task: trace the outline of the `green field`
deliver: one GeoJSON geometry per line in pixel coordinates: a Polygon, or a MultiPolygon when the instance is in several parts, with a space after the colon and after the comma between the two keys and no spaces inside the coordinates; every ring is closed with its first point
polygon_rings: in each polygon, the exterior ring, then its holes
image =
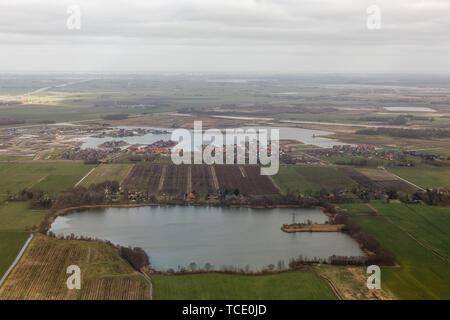
{"type": "Polygon", "coordinates": [[[435,249],[441,254],[450,260],[450,207],[443,207],[422,205],[412,204],[414,205],[398,204],[388,204],[381,202],[374,202],[374,207],[414,236],[420,241],[435,249]]]}
{"type": "MultiPolygon", "coordinates": [[[[55,192],[70,187],[83,177],[85,173],[89,171],[92,166],[86,166],[82,163],[68,162],[2,162],[0,166],[0,200],[4,200],[8,195],[19,191],[24,188],[40,189],[49,192],[55,192]]],[[[28,236],[26,230],[31,228],[38,223],[42,219],[46,212],[42,210],[28,210],[29,202],[7,202],[1,201],[0,206],[0,275],[3,275],[3,273],[12,262],[28,236]]]]}
{"type": "Polygon", "coordinates": [[[13,261],[22,247],[29,235],[25,230],[32,227],[40,221],[45,214],[45,211],[28,210],[29,202],[10,202],[8,203],[0,203],[0,278],[13,261]]]}
{"type": "Polygon", "coordinates": [[[450,186],[450,168],[442,167],[435,167],[420,168],[410,167],[412,168],[404,167],[395,167],[393,168],[389,168],[388,170],[401,177],[423,188],[432,188],[445,187],[450,186]]]}
{"type": "Polygon", "coordinates": [[[12,162],[0,164],[0,178],[2,182],[0,186],[0,197],[5,198],[8,193],[15,193],[25,188],[38,189],[50,192],[56,192],[74,185],[77,182],[94,166],[86,165],[80,162],[74,162],[68,161],[66,162],[12,162]]]}
{"type": "Polygon", "coordinates": [[[102,164],[97,167],[91,174],[82,181],[81,185],[86,186],[93,184],[99,183],[107,180],[112,181],[117,181],[120,183],[124,180],[131,170],[134,164],[130,164],[102,164]]]}
{"type": "MultiPolygon", "coordinates": [[[[405,232],[390,222],[384,216],[372,216],[352,215],[351,218],[360,226],[362,230],[372,235],[380,242],[381,246],[390,250],[396,255],[397,262],[400,266],[399,268],[391,267],[382,268],[382,283],[400,299],[450,299],[449,283],[449,264],[422,246],[414,240],[405,232]]],[[[396,214],[398,213],[390,213],[396,211],[395,205],[391,204],[379,208],[387,216],[396,214]]],[[[424,230],[423,234],[430,232],[424,230]]],[[[380,205],[375,203],[376,208],[380,205]]]]}
{"type": "Polygon", "coordinates": [[[34,225],[38,223],[43,217],[47,211],[41,210],[28,210],[29,204],[28,202],[9,202],[0,204],[0,231],[6,230],[9,231],[24,231],[30,228],[34,225]]]}
{"type": "Polygon", "coordinates": [[[313,192],[320,191],[323,187],[328,191],[332,191],[335,189],[350,189],[357,185],[354,181],[333,167],[314,167],[292,166],[280,167],[277,175],[273,176],[273,178],[283,192],[287,193],[289,191],[293,192],[295,191],[303,193],[307,190],[312,190],[313,192]]]}
{"type": "Polygon", "coordinates": [[[28,232],[20,231],[0,231],[0,279],[6,271],[14,260],[29,236],[28,232]]]}
{"type": "Polygon", "coordinates": [[[279,274],[258,276],[235,275],[211,273],[188,275],[164,275],[150,274],[153,286],[153,298],[161,300],[174,299],[178,300],[185,299],[203,300],[210,299],[223,300],[234,299],[238,300],[245,299],[268,299],[272,300],[285,299],[291,300],[298,299],[336,299],[335,295],[327,283],[313,272],[291,272],[279,274]]]}

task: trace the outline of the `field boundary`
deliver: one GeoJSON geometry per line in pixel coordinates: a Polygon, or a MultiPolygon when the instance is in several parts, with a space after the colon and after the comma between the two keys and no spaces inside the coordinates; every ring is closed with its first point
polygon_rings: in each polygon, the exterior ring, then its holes
{"type": "Polygon", "coordinates": [[[158,192],[162,192],[161,191],[163,188],[165,180],[165,178],[167,170],[167,166],[166,165],[162,166],[162,168],[161,175],[158,187],[158,192]]]}
{"type": "Polygon", "coordinates": [[[17,256],[11,265],[7,270],[3,276],[0,280],[0,288],[4,282],[17,264],[23,255],[28,246],[31,242],[31,241],[34,237],[34,234],[32,233],[25,243],[21,250],[19,252],[17,256]]]}
{"type": "Polygon", "coordinates": [[[82,181],[90,175],[97,167],[92,168],[84,177],[82,177],[74,186],[76,187],[80,185],[82,181]]]}
{"type": "Polygon", "coordinates": [[[215,167],[214,166],[210,166],[210,168],[211,172],[214,185],[216,190],[219,190],[219,184],[215,170],[215,167]]]}
{"type": "Polygon", "coordinates": [[[405,179],[388,170],[384,167],[383,166],[383,170],[387,171],[388,172],[397,178],[417,188],[422,191],[425,191],[425,189],[405,179]]]}
{"type": "Polygon", "coordinates": [[[188,166],[187,177],[187,193],[189,194],[192,190],[192,166],[190,166],[192,165],[188,166]]]}
{"type": "Polygon", "coordinates": [[[283,191],[281,189],[278,185],[274,180],[272,177],[272,176],[269,175],[267,176],[269,180],[277,190],[278,190],[279,194],[284,195],[283,191]]]}
{"type": "Polygon", "coordinates": [[[318,274],[320,278],[321,278],[326,281],[331,288],[333,292],[339,300],[345,300],[340,293],[334,284],[330,279],[323,275],[319,274],[318,274]]]}
{"type": "Polygon", "coordinates": [[[149,284],[149,291],[150,297],[149,295],[149,300],[153,300],[153,290],[151,278],[144,272],[140,271],[142,272],[140,272],[147,281],[149,284]]]}

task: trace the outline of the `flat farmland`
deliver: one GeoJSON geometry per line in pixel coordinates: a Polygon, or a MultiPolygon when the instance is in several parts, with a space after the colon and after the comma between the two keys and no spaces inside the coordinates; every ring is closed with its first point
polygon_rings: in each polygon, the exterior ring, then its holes
{"type": "Polygon", "coordinates": [[[184,195],[187,191],[188,165],[167,165],[166,168],[163,185],[162,186],[162,193],[166,194],[175,195],[184,195]]]}
{"type": "Polygon", "coordinates": [[[445,257],[450,260],[450,207],[431,206],[416,204],[409,204],[397,203],[387,204],[381,201],[377,201],[372,204],[377,210],[381,212],[395,223],[399,225],[410,233],[421,242],[431,247],[445,257]]]}
{"type": "Polygon", "coordinates": [[[142,162],[137,164],[133,167],[128,175],[124,180],[121,187],[130,191],[135,191],[148,192],[151,194],[157,194],[159,190],[160,180],[161,182],[163,171],[164,173],[166,165],[155,164],[151,164],[146,162],[142,162]]]}
{"type": "Polygon", "coordinates": [[[52,239],[39,234],[33,240],[16,267],[0,289],[0,299],[35,299],[39,300],[54,299],[98,299],[102,300],[129,299],[149,299],[149,285],[143,276],[136,271],[118,255],[118,250],[105,244],[95,242],[60,240],[52,239]],[[78,265],[81,269],[81,290],[68,290],[66,284],[68,276],[65,271],[69,265],[78,265]]]}
{"type": "Polygon", "coordinates": [[[29,236],[28,232],[20,231],[0,231],[0,279],[12,263],[29,236]]]}
{"type": "Polygon", "coordinates": [[[442,167],[432,167],[424,168],[414,167],[410,168],[404,167],[396,167],[388,169],[395,174],[423,188],[437,188],[450,186],[450,168],[442,167]]]}
{"type": "Polygon", "coordinates": [[[304,193],[307,189],[316,192],[325,189],[329,191],[336,189],[351,189],[357,184],[346,175],[333,167],[317,167],[295,166],[284,166],[279,169],[278,174],[273,176],[273,178],[280,188],[286,193],[289,191],[294,192],[299,192],[304,193]]]}
{"type": "Polygon", "coordinates": [[[199,300],[205,300],[209,299],[218,300],[241,300],[250,299],[255,300],[260,299],[277,300],[284,299],[288,300],[311,299],[335,300],[336,298],[332,290],[326,282],[313,272],[308,272],[293,272],[268,275],[262,275],[254,276],[211,273],[188,275],[171,275],[171,276],[155,274],[150,275],[153,286],[153,298],[156,300],[165,300],[169,299],[178,300],[186,299],[199,300]]]}
{"type": "Polygon", "coordinates": [[[402,180],[391,174],[387,171],[383,169],[353,168],[340,168],[339,170],[347,175],[361,186],[367,189],[387,191],[395,190],[395,191],[403,193],[414,193],[419,189],[412,185],[402,180]]]}
{"type": "Polygon", "coordinates": [[[100,183],[106,181],[116,181],[120,183],[125,179],[133,168],[133,164],[102,164],[95,168],[95,169],[91,174],[82,181],[81,185],[86,187],[92,184],[100,183]]]}
{"type": "Polygon", "coordinates": [[[217,191],[215,187],[211,170],[211,166],[199,165],[190,165],[191,177],[191,191],[195,191],[196,193],[201,194],[215,193],[217,191]]]}
{"type": "Polygon", "coordinates": [[[39,222],[45,215],[47,211],[41,210],[28,210],[29,202],[4,202],[0,204],[0,278],[14,260],[30,234],[26,230],[31,228],[39,223],[39,222]]]}
{"type": "Polygon", "coordinates": [[[235,189],[239,190],[241,194],[248,195],[262,195],[279,194],[278,189],[273,184],[268,177],[260,174],[260,167],[247,165],[246,166],[228,165],[216,165],[214,168],[219,184],[220,189],[226,189],[231,191],[235,189]]]}
{"type": "Polygon", "coordinates": [[[204,195],[217,192],[217,189],[226,189],[230,190],[238,189],[242,194],[251,195],[263,195],[278,194],[279,192],[267,176],[260,175],[260,168],[256,166],[218,165],[214,166],[206,165],[175,165],[155,164],[143,162],[135,165],[127,177],[122,184],[122,188],[132,191],[147,192],[151,194],[183,195],[189,191],[195,191],[197,194],[204,195]],[[214,175],[217,179],[217,187],[215,180],[214,175]]]}
{"type": "MultiPolygon", "coordinates": [[[[367,215],[351,215],[351,219],[357,223],[361,228],[361,230],[368,233],[378,240],[382,247],[388,249],[396,255],[396,259],[400,267],[388,267],[382,268],[382,284],[383,288],[387,289],[400,299],[450,299],[450,294],[448,287],[448,262],[442,260],[429,250],[425,248],[413,239],[404,231],[390,222],[384,217],[380,215],[373,216],[367,215]]],[[[390,203],[383,207],[379,207],[378,202],[374,202],[373,205],[386,216],[391,216],[391,210],[397,210],[390,203]]],[[[429,232],[425,230],[423,232],[429,232]]]]}
{"type": "Polygon", "coordinates": [[[39,223],[41,219],[45,216],[46,212],[45,210],[32,210],[28,209],[29,205],[29,202],[4,202],[0,204],[0,230],[17,231],[24,231],[31,228],[35,225],[39,223]]]}
{"type": "Polygon", "coordinates": [[[43,162],[12,162],[0,164],[0,179],[2,182],[0,186],[0,197],[5,197],[9,193],[15,193],[25,188],[38,189],[49,192],[57,192],[72,186],[77,182],[88,172],[95,166],[91,165],[85,165],[81,162],[65,161],[54,162],[48,161],[43,162]]]}

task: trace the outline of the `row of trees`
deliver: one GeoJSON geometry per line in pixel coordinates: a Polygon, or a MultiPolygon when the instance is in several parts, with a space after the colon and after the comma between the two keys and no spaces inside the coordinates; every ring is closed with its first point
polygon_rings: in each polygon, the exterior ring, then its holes
{"type": "MultiPolygon", "coordinates": [[[[361,231],[359,227],[356,223],[349,219],[348,215],[340,213],[335,216],[332,223],[339,224],[344,224],[342,231],[348,234],[358,242],[362,247],[370,252],[368,258],[364,263],[384,265],[395,265],[396,258],[394,254],[388,250],[381,247],[380,243],[374,238],[370,235],[365,232],[361,231]]],[[[337,259],[333,264],[345,264],[346,259],[337,259]]]]}
{"type": "Polygon", "coordinates": [[[49,211],[39,225],[38,231],[45,234],[49,228],[58,211],[63,209],[89,205],[97,205],[106,203],[107,196],[109,195],[118,194],[121,185],[116,181],[106,181],[101,183],[91,185],[87,188],[83,186],[71,187],[63,191],[61,191],[57,198],[53,203],[49,211]]]}
{"type": "Polygon", "coordinates": [[[132,265],[138,271],[145,267],[146,267],[150,266],[150,262],[149,258],[147,254],[142,248],[138,247],[121,247],[123,246],[119,247],[119,253],[121,257],[122,257],[132,265]]]}
{"type": "Polygon", "coordinates": [[[414,138],[419,139],[442,138],[450,138],[450,130],[440,129],[412,129],[392,128],[388,128],[382,127],[384,128],[368,129],[363,129],[356,131],[357,134],[370,135],[382,135],[394,137],[414,138]]]}
{"type": "Polygon", "coordinates": [[[110,246],[118,249],[120,256],[126,260],[134,268],[139,271],[143,268],[150,266],[150,261],[148,256],[146,252],[142,248],[138,247],[125,247],[114,244],[108,240],[102,240],[97,238],[93,238],[85,236],[77,236],[72,233],[69,235],[64,236],[62,235],[57,236],[54,232],[50,231],[47,235],[50,237],[55,238],[61,240],[72,240],[89,241],[93,241],[97,242],[104,243],[110,246]]]}
{"type": "Polygon", "coordinates": [[[50,197],[40,190],[35,190],[23,189],[16,194],[8,196],[8,201],[31,201],[30,205],[30,209],[38,210],[42,210],[49,209],[52,205],[52,201],[50,197]]]}

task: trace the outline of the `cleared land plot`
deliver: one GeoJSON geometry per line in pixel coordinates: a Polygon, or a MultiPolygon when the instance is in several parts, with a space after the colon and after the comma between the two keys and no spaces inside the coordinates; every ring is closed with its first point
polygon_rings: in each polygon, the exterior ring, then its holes
{"type": "Polygon", "coordinates": [[[285,167],[280,167],[278,174],[273,176],[273,178],[283,192],[299,192],[303,193],[308,190],[315,192],[325,189],[329,191],[336,189],[344,189],[351,190],[356,184],[353,180],[340,171],[333,167],[317,167],[295,166],[287,166],[285,167]]]}
{"type": "Polygon", "coordinates": [[[42,190],[48,192],[56,192],[74,185],[77,182],[88,172],[94,167],[91,165],[84,165],[84,163],[67,161],[68,162],[27,162],[5,163],[0,163],[0,179],[2,182],[0,185],[0,196],[5,198],[8,193],[15,193],[25,188],[29,188],[37,190],[42,190]]]}
{"type": "Polygon", "coordinates": [[[450,207],[444,207],[421,205],[407,205],[402,203],[396,204],[388,204],[380,202],[374,202],[373,206],[389,218],[395,223],[402,227],[420,241],[433,248],[448,259],[450,259],[450,207]]]}
{"type": "Polygon", "coordinates": [[[153,298],[162,300],[169,299],[174,299],[178,300],[185,299],[201,300],[210,299],[224,300],[233,299],[241,300],[246,299],[267,299],[271,300],[286,299],[296,300],[305,299],[325,299],[330,300],[336,298],[332,290],[327,283],[313,272],[290,272],[280,274],[257,276],[220,274],[212,273],[188,275],[172,275],[172,276],[152,274],[151,276],[153,287],[153,298]]]}
{"type": "Polygon", "coordinates": [[[0,289],[0,299],[141,299],[149,299],[149,286],[147,281],[127,263],[119,257],[117,250],[105,244],[94,242],[61,240],[51,239],[41,235],[37,235],[14,270],[0,289]],[[66,285],[67,277],[66,270],[69,265],[78,265],[81,269],[81,290],[68,290],[66,285]]]}
{"type": "Polygon", "coordinates": [[[330,280],[335,286],[342,298],[346,300],[378,300],[395,299],[394,295],[386,289],[382,281],[381,283],[381,290],[371,290],[367,288],[367,278],[366,267],[340,266],[331,266],[323,265],[317,268],[319,274],[330,280]]]}
{"type": "Polygon", "coordinates": [[[268,177],[260,174],[260,166],[255,166],[217,165],[214,167],[219,184],[220,189],[226,189],[230,191],[238,189],[241,194],[248,195],[264,195],[279,194],[278,190],[273,184],[268,177]]]}
{"type": "Polygon", "coordinates": [[[148,192],[151,194],[157,194],[163,170],[163,165],[157,164],[151,164],[146,162],[142,162],[135,165],[131,170],[129,174],[122,183],[122,187],[127,190],[131,191],[135,191],[148,192]]]}
{"type": "Polygon", "coordinates": [[[396,167],[388,169],[395,174],[423,188],[437,188],[450,186],[450,168],[418,168],[414,167],[410,168],[404,168],[396,167]]]}
{"type": "Polygon", "coordinates": [[[187,191],[187,187],[188,165],[168,165],[166,170],[166,174],[164,178],[163,186],[161,191],[165,194],[176,195],[184,195],[187,191]]]}
{"type": "Polygon", "coordinates": [[[213,179],[210,166],[200,165],[191,165],[191,181],[192,190],[199,194],[203,194],[214,193],[217,191],[216,190],[213,179]]]}
{"type": "Polygon", "coordinates": [[[365,169],[347,168],[340,168],[339,170],[347,175],[361,186],[367,189],[372,190],[390,191],[394,190],[398,192],[405,193],[415,193],[418,189],[412,185],[406,182],[399,179],[383,169],[371,169],[363,168],[365,169]]]}
{"type": "MultiPolygon", "coordinates": [[[[212,167],[208,165],[169,165],[155,164],[143,162],[135,165],[128,176],[122,184],[122,188],[132,191],[148,192],[150,194],[183,195],[187,192],[188,186],[189,169],[190,171],[190,185],[197,194],[204,195],[217,192],[217,189],[212,172],[212,167]]],[[[257,166],[216,165],[214,168],[218,183],[218,188],[231,190],[239,189],[240,193],[248,195],[263,195],[278,194],[278,191],[268,177],[260,175],[260,168],[257,166]]]]}
{"type": "Polygon", "coordinates": [[[117,181],[121,184],[133,168],[133,164],[101,164],[88,176],[82,181],[81,185],[86,187],[92,184],[100,183],[106,181],[117,181]]]}
{"type": "MultiPolygon", "coordinates": [[[[391,223],[385,218],[381,216],[351,216],[351,218],[360,226],[362,230],[372,235],[380,242],[381,246],[393,252],[396,256],[397,262],[400,266],[399,268],[382,268],[382,279],[383,287],[388,289],[397,297],[401,299],[450,299],[450,292],[448,289],[450,285],[448,278],[449,270],[449,264],[438,257],[415,241],[406,233],[391,223]]],[[[388,212],[389,208],[384,208],[383,213],[388,212]]]]}

